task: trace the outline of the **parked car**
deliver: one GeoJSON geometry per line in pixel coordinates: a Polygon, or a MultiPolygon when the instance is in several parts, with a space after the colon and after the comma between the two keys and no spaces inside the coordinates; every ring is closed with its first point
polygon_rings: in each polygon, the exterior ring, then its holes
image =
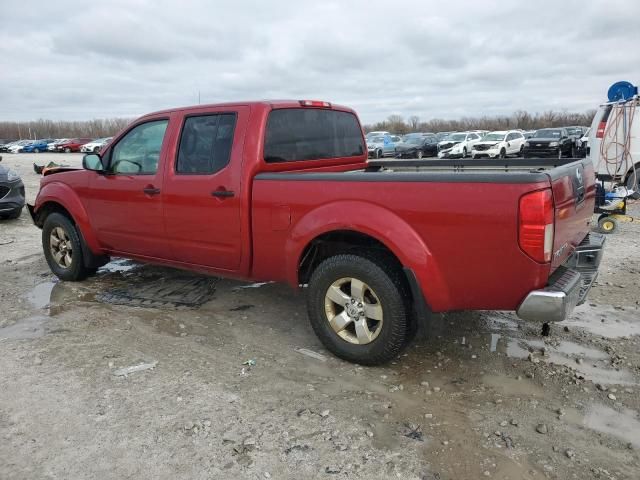
{"type": "Polygon", "coordinates": [[[110,142],[113,137],[104,137],[106,138],[101,138],[85,144],[81,147],[80,151],[84,153],[96,153],[108,143],[110,142]]]}
{"type": "Polygon", "coordinates": [[[399,158],[419,158],[436,156],[438,152],[437,147],[437,137],[432,134],[427,135],[419,134],[409,134],[411,135],[406,135],[402,142],[396,145],[396,156],[399,158]]]}
{"type": "Polygon", "coordinates": [[[445,139],[438,143],[438,158],[466,158],[468,154],[470,154],[473,146],[481,140],[481,135],[474,132],[462,132],[460,133],[455,133],[448,136],[445,139]]]}
{"type": "Polygon", "coordinates": [[[17,142],[19,141],[17,140],[4,140],[0,145],[0,153],[7,153],[9,148],[17,142]]]}
{"type": "Polygon", "coordinates": [[[345,360],[374,366],[395,359],[409,342],[412,330],[432,312],[459,310],[516,310],[520,317],[542,323],[566,319],[576,304],[583,302],[596,275],[605,236],[589,232],[595,197],[593,166],[588,160],[533,161],[527,166],[487,160],[368,160],[361,127],[354,110],[322,101],[275,101],[197,106],[151,113],[132,122],[99,154],[84,155],[83,170],[46,172],[30,214],[42,232],[44,256],[54,274],[64,281],[80,281],[115,256],[252,281],[282,281],[306,292],[307,310],[312,327],[327,349],[345,360]]]}
{"type": "Polygon", "coordinates": [[[525,139],[523,135],[520,131],[510,130],[512,131],[497,131],[488,133],[477,143],[473,145],[471,154],[472,158],[480,158],[484,157],[493,158],[504,158],[508,155],[521,155],[524,147],[525,139]]]}
{"type": "Polygon", "coordinates": [[[91,142],[93,140],[90,138],[74,138],[67,141],[56,146],[56,151],[59,152],[71,153],[72,152],[79,152],[82,146],[87,143],[91,142]]]}
{"type": "Polygon", "coordinates": [[[522,134],[526,137],[524,138],[527,139],[534,135],[536,131],[537,130],[528,130],[530,131],[526,131],[522,134]]]}
{"type": "Polygon", "coordinates": [[[586,157],[589,153],[589,134],[591,129],[589,127],[580,139],[577,140],[576,145],[576,157],[581,158],[586,157]]]}
{"type": "Polygon", "coordinates": [[[600,105],[593,119],[589,135],[589,156],[595,167],[599,179],[607,181],[614,180],[623,184],[629,189],[634,191],[632,197],[636,199],[640,198],[640,101],[637,97],[624,102],[610,102],[600,105]],[[625,136],[625,122],[628,129],[625,136]]]}
{"type": "Polygon", "coordinates": [[[9,219],[14,219],[19,217],[25,204],[25,191],[23,183],[19,175],[14,171],[0,164],[0,218],[9,219]]]}
{"type": "Polygon", "coordinates": [[[396,145],[401,143],[401,137],[394,135],[383,135],[377,136],[369,137],[366,141],[369,158],[372,158],[392,157],[396,155],[396,145]]]}
{"type": "Polygon", "coordinates": [[[458,132],[439,132],[435,134],[438,142],[440,142],[442,141],[450,135],[458,132]]]}
{"type": "Polygon", "coordinates": [[[565,127],[570,138],[572,138],[574,142],[574,144],[576,144],[578,140],[582,137],[587,130],[587,127],[575,126],[571,126],[569,127],[565,127]]]}
{"type": "Polygon", "coordinates": [[[7,148],[7,152],[10,153],[18,153],[22,152],[23,148],[33,142],[33,140],[22,140],[15,142],[7,148]]]}
{"type": "Polygon", "coordinates": [[[367,133],[365,137],[368,141],[368,139],[374,137],[378,137],[388,135],[392,135],[390,132],[386,131],[373,131],[368,133],[367,133]]]}
{"type": "Polygon", "coordinates": [[[47,151],[47,145],[54,139],[39,139],[41,140],[36,140],[22,147],[22,153],[38,153],[47,151]]]}
{"type": "Polygon", "coordinates": [[[71,139],[66,138],[62,138],[60,139],[56,139],[52,142],[50,142],[47,146],[47,151],[54,152],[56,151],[57,146],[66,142],[70,140],[71,139]]]}
{"type": "Polygon", "coordinates": [[[539,130],[525,142],[523,152],[523,157],[527,158],[534,157],[547,157],[554,156],[558,158],[575,156],[573,139],[569,135],[566,129],[562,128],[547,128],[539,130]]]}

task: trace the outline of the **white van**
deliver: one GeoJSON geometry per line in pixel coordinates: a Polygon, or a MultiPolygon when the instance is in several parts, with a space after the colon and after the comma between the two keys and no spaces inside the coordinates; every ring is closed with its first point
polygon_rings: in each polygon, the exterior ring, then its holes
{"type": "Polygon", "coordinates": [[[633,198],[640,198],[640,107],[640,99],[635,97],[627,101],[621,102],[610,102],[600,105],[592,122],[589,137],[589,149],[587,154],[594,164],[598,178],[607,181],[611,180],[625,185],[636,192],[633,198]]]}

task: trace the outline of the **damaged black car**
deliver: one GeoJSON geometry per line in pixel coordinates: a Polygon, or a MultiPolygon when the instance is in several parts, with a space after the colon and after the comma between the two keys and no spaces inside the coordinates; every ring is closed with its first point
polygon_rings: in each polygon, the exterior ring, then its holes
{"type": "Polygon", "coordinates": [[[0,164],[0,219],[15,219],[19,217],[25,204],[25,192],[24,185],[19,175],[14,171],[0,164]]]}

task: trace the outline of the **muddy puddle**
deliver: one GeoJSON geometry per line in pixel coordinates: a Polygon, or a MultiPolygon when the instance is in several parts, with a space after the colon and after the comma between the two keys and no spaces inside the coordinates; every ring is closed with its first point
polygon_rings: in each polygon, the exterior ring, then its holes
{"type": "Polygon", "coordinates": [[[46,334],[46,325],[49,319],[47,316],[39,315],[34,315],[20,320],[14,324],[0,329],[0,343],[4,340],[19,340],[39,338],[46,334]]]}
{"type": "Polygon", "coordinates": [[[640,422],[638,413],[632,410],[624,408],[619,411],[607,406],[599,404],[589,406],[581,423],[586,427],[599,432],[613,436],[629,444],[634,448],[640,448],[640,422]]]}
{"type": "Polygon", "coordinates": [[[624,310],[610,306],[599,305],[595,306],[585,305],[576,308],[573,315],[561,325],[572,327],[576,327],[585,329],[593,334],[609,338],[615,338],[626,337],[634,335],[640,335],[640,313],[637,309],[625,308],[624,310]]]}

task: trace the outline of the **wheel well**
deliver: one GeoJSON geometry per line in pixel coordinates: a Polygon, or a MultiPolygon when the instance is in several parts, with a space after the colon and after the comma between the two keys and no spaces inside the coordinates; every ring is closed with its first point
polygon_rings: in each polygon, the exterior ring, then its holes
{"type": "Polygon", "coordinates": [[[327,233],[317,237],[307,245],[300,258],[298,269],[298,278],[299,284],[307,284],[315,268],[325,259],[338,254],[345,253],[349,253],[377,257],[389,262],[395,267],[402,269],[402,263],[388,247],[376,239],[368,235],[358,232],[346,230],[340,230],[327,233]]]}
{"type": "Polygon", "coordinates": [[[72,216],[63,206],[58,203],[54,202],[47,202],[41,206],[38,210],[35,219],[35,223],[38,227],[42,228],[46,219],[50,214],[55,213],[59,213],[67,217],[71,222],[75,224],[75,222],[72,216]]]}

